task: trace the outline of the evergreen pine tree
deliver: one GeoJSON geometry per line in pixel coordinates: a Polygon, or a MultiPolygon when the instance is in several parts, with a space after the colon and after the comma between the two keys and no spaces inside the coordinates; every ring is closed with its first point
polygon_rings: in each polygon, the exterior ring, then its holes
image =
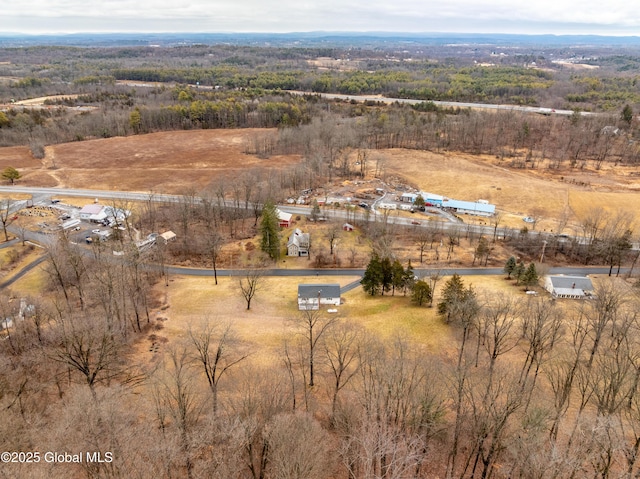
{"type": "Polygon", "coordinates": [[[506,262],[504,268],[504,272],[508,274],[508,278],[511,279],[511,274],[516,270],[517,264],[515,257],[511,256],[506,262]]]}
{"type": "Polygon", "coordinates": [[[369,263],[368,264],[362,279],[361,283],[365,291],[372,296],[376,295],[381,291],[383,274],[382,273],[382,265],[379,256],[374,253],[369,263]]]}
{"type": "Polygon", "coordinates": [[[381,260],[382,278],[382,294],[384,295],[385,290],[387,293],[391,288],[393,284],[393,275],[392,264],[389,258],[386,257],[381,260]]]}
{"type": "Polygon", "coordinates": [[[262,217],[260,225],[261,241],[261,248],[271,259],[276,260],[280,257],[280,247],[279,226],[277,210],[274,204],[270,199],[265,204],[262,211],[262,217]]]}
{"type": "Polygon", "coordinates": [[[391,268],[392,274],[392,295],[395,295],[395,289],[402,290],[404,286],[405,274],[404,276],[405,271],[400,262],[396,259],[393,263],[391,268]]]}
{"type": "Polygon", "coordinates": [[[538,276],[535,265],[534,263],[531,263],[524,272],[522,276],[522,282],[524,285],[526,290],[528,290],[530,286],[536,284],[538,280],[538,276]]]}
{"type": "Polygon", "coordinates": [[[415,280],[415,273],[410,260],[409,261],[407,267],[404,272],[403,292],[405,296],[407,290],[412,290],[414,286],[415,280]]]}
{"type": "Polygon", "coordinates": [[[414,304],[421,306],[426,303],[430,302],[432,298],[432,291],[430,286],[427,282],[422,280],[418,280],[415,284],[413,288],[411,299],[414,304]]]}

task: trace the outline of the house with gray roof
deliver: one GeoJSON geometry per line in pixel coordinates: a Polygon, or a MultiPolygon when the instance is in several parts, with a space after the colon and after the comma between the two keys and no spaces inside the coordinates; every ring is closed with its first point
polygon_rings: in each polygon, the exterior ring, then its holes
{"type": "Polygon", "coordinates": [[[319,310],[321,305],[332,305],[336,306],[340,305],[340,285],[336,283],[334,284],[298,284],[298,304],[299,310],[319,310]]]}
{"type": "Polygon", "coordinates": [[[557,298],[584,299],[589,298],[593,296],[594,288],[590,278],[582,276],[548,275],[545,280],[545,289],[551,293],[552,297],[557,298]]]}

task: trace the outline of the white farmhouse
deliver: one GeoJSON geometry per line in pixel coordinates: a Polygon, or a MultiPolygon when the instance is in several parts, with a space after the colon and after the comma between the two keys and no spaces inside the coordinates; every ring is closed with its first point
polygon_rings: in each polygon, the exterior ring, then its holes
{"type": "Polygon", "coordinates": [[[295,229],[289,238],[287,245],[287,256],[309,256],[310,238],[309,233],[303,233],[299,228],[295,228],[295,229]]]}

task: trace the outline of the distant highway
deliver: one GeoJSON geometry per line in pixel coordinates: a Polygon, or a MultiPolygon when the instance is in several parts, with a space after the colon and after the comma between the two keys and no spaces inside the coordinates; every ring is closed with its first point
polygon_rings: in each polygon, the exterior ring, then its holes
{"type": "MultiPolygon", "coordinates": [[[[515,105],[475,103],[447,101],[406,99],[387,97],[372,95],[351,95],[328,93],[311,92],[292,90],[284,90],[289,93],[299,95],[317,95],[327,99],[363,102],[368,101],[377,102],[381,102],[389,104],[395,102],[414,105],[426,102],[431,102],[438,106],[450,108],[462,108],[485,109],[508,111],[515,111],[548,115],[570,116],[574,114],[574,110],[565,110],[542,107],[521,106],[515,105]]],[[[149,88],[155,88],[163,83],[131,81],[122,80],[117,82],[118,84],[136,87],[149,88]]],[[[189,86],[196,89],[207,90],[218,89],[214,86],[190,84],[189,86]]],[[[582,111],[578,113],[583,116],[600,115],[605,115],[601,113],[586,112],[582,111]]]]}
{"type": "MultiPolygon", "coordinates": [[[[507,111],[514,111],[547,115],[551,115],[570,116],[574,114],[574,110],[565,110],[542,107],[523,106],[500,104],[492,104],[461,102],[445,101],[408,99],[385,97],[373,95],[350,95],[326,93],[319,93],[299,91],[287,91],[290,93],[298,95],[320,95],[322,98],[347,101],[353,100],[359,102],[381,102],[389,104],[395,102],[414,105],[422,103],[430,102],[438,106],[450,108],[461,108],[484,109],[507,111]]],[[[583,116],[602,115],[598,113],[580,111],[579,114],[583,116]]]]}

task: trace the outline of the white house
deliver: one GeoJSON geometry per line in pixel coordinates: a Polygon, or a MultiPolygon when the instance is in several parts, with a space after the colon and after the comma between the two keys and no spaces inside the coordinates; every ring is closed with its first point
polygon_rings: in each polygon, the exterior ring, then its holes
{"type": "Polygon", "coordinates": [[[79,212],[81,220],[91,221],[92,222],[101,223],[106,220],[110,220],[114,223],[123,221],[132,214],[130,211],[110,206],[105,206],[93,203],[95,204],[89,204],[83,207],[79,212]]]}
{"type": "Polygon", "coordinates": [[[378,204],[378,208],[380,209],[395,210],[397,209],[397,205],[394,203],[382,203],[382,202],[378,204]]]}
{"type": "Polygon", "coordinates": [[[295,228],[295,229],[289,238],[287,245],[287,256],[309,256],[310,238],[309,233],[303,233],[299,228],[295,228]]]}
{"type": "Polygon", "coordinates": [[[549,275],[545,279],[545,289],[550,292],[554,298],[560,298],[581,299],[590,298],[593,294],[594,288],[590,278],[582,276],[549,275]]]}
{"type": "Polygon", "coordinates": [[[300,284],[298,287],[298,304],[299,310],[319,310],[320,305],[340,305],[340,284],[300,284]]]}

